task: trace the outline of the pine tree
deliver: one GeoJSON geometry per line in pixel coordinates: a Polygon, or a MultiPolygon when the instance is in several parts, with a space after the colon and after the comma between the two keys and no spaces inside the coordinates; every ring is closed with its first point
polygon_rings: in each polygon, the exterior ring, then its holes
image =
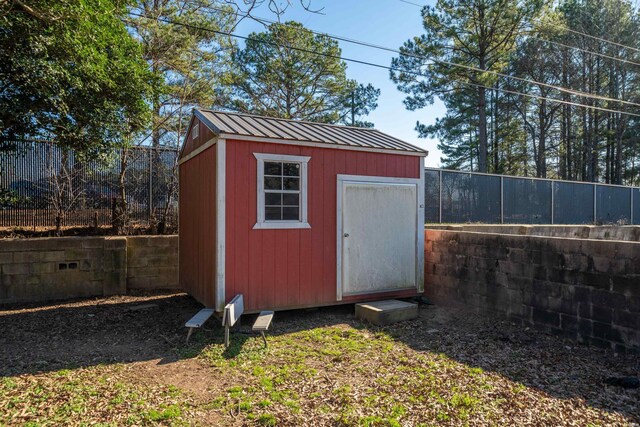
{"type": "Polygon", "coordinates": [[[487,91],[496,81],[495,73],[504,70],[510,55],[515,49],[518,36],[524,32],[527,19],[534,18],[541,6],[538,1],[519,2],[514,0],[439,0],[435,7],[425,6],[422,11],[424,34],[406,42],[401,49],[401,55],[392,61],[393,68],[400,70],[391,72],[391,77],[401,91],[409,95],[405,101],[406,107],[411,110],[422,108],[432,103],[435,95],[442,98],[456,117],[464,106],[457,107],[446,99],[462,81],[474,89],[470,92],[475,99],[474,107],[477,118],[477,169],[482,172],[488,172],[487,91]],[[480,71],[473,71],[464,66],[472,67],[480,71]],[[449,63],[462,64],[463,68],[449,63]]]}
{"type": "Polygon", "coordinates": [[[237,68],[233,74],[232,84],[234,97],[230,106],[235,110],[274,117],[306,120],[330,123],[341,123],[359,126],[373,125],[360,119],[377,106],[376,101],[380,92],[371,85],[364,86],[346,77],[346,63],[340,59],[341,49],[336,41],[325,35],[315,35],[297,22],[287,22],[283,24],[271,24],[266,32],[250,34],[245,47],[233,57],[237,68]]]}

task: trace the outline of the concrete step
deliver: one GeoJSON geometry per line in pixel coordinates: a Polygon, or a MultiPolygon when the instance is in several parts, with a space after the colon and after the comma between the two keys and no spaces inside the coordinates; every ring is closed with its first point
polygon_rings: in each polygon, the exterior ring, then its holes
{"type": "Polygon", "coordinates": [[[355,313],[357,318],[367,321],[375,325],[383,326],[406,320],[410,320],[418,317],[418,306],[417,304],[396,300],[384,300],[380,301],[356,304],[355,313]]]}

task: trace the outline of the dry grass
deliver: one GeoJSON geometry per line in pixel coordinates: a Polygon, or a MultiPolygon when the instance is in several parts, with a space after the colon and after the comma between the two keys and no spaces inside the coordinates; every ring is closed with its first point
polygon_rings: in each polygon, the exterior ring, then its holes
{"type": "Polygon", "coordinates": [[[130,380],[132,372],[122,365],[115,365],[69,370],[61,370],[47,374],[31,375],[27,374],[0,380],[0,425],[42,426],[77,425],[95,425],[110,426],[159,424],[188,425],[183,415],[187,402],[180,391],[172,386],[142,386],[130,380]]]}
{"type": "MultiPolygon", "coordinates": [[[[637,425],[640,414],[640,391],[606,386],[603,381],[607,376],[637,374],[638,358],[581,346],[504,322],[429,306],[421,310],[421,318],[382,329],[363,324],[352,316],[352,307],[277,313],[267,349],[260,338],[245,332],[232,334],[232,347],[223,349],[221,327],[196,333],[190,345],[183,345],[184,331],[168,313],[172,309],[185,314],[196,308],[180,297],[163,304],[161,298],[152,301],[160,306],[157,311],[135,311],[136,329],[129,330],[133,339],[139,339],[141,349],[150,344],[156,351],[128,362],[119,352],[112,365],[98,364],[84,359],[83,367],[59,370],[66,360],[80,361],[60,353],[42,369],[36,360],[0,378],[0,425],[61,425],[314,425],[377,426],[540,425],[593,426],[637,425]],[[139,331],[145,318],[154,334],[139,331]],[[162,337],[152,325],[164,322],[162,337]]],[[[107,342],[97,360],[109,359],[107,342]]],[[[118,305],[104,304],[111,318],[118,305]]],[[[80,309],[93,306],[81,305],[77,316],[87,315],[80,309]]],[[[0,328],[5,326],[0,311],[0,328]]],[[[136,298],[137,305],[148,300],[136,298]]]]}

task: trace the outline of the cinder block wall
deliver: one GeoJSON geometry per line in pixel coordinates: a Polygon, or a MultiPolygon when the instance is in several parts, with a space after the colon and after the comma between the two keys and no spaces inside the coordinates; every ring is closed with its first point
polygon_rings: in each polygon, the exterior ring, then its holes
{"type": "Polygon", "coordinates": [[[143,289],[147,290],[162,289],[179,289],[178,268],[178,235],[171,236],[135,236],[127,238],[127,288],[132,289],[143,289]]]}
{"type": "Polygon", "coordinates": [[[498,234],[508,234],[553,237],[606,240],[640,241],[640,226],[634,225],[628,225],[624,226],[616,225],[604,225],[600,226],[590,225],[511,225],[507,224],[503,225],[495,224],[457,224],[455,225],[429,225],[429,229],[434,229],[454,231],[463,231],[498,234]]]}
{"type": "Polygon", "coordinates": [[[630,242],[496,234],[428,229],[425,233],[425,292],[434,302],[446,305],[464,305],[478,312],[500,313],[516,321],[582,342],[619,351],[640,348],[640,242],[630,242]]]}
{"type": "Polygon", "coordinates": [[[0,240],[0,304],[59,300],[72,298],[124,294],[130,289],[178,289],[178,236],[141,236],[137,237],[71,237],[28,239],[10,239],[0,240]]]}

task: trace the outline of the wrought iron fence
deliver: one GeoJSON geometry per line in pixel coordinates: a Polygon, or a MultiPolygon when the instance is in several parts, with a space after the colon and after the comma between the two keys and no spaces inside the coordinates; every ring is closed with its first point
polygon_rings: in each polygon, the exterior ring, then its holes
{"type": "Polygon", "coordinates": [[[101,156],[89,157],[51,143],[36,141],[4,143],[0,146],[0,227],[110,226],[116,220],[130,224],[146,226],[153,222],[174,225],[177,219],[177,205],[178,189],[176,160],[178,154],[175,148],[136,147],[116,150],[101,156]]]}
{"type": "Polygon", "coordinates": [[[594,183],[575,182],[546,179],[517,177],[425,168],[425,222],[430,223],[558,224],[640,224],[640,188],[594,183]]]}

